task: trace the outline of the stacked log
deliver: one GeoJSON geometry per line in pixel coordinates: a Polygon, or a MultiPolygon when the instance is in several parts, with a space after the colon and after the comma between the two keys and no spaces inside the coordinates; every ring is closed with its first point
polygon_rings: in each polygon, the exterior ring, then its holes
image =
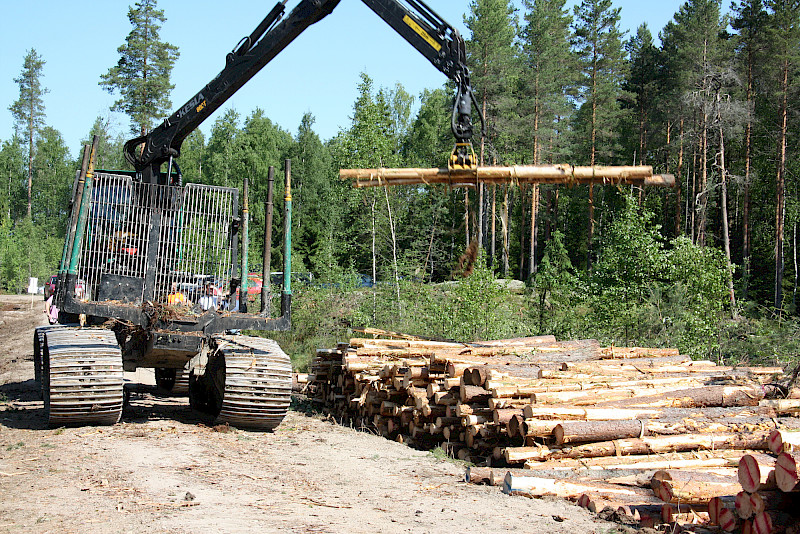
{"type": "Polygon", "coordinates": [[[743,532],[762,534],[800,532],[800,482],[798,478],[798,462],[800,456],[795,449],[800,442],[797,438],[800,434],[796,431],[784,429],[775,429],[769,434],[768,441],[770,455],[757,458],[747,454],[741,458],[738,469],[738,477],[742,490],[736,495],[735,510],[738,521],[729,531],[738,527],[743,532]]]}
{"type": "Polygon", "coordinates": [[[793,519],[780,514],[785,503],[799,503],[784,494],[800,494],[795,444],[800,443],[797,419],[790,417],[800,411],[800,401],[773,385],[782,368],[725,366],[691,360],[673,349],[601,347],[597,340],[557,341],[551,336],[469,343],[440,342],[406,336],[398,338],[355,338],[332,349],[320,349],[312,363],[307,390],[309,397],[342,422],[422,449],[440,447],[450,455],[488,469],[467,475],[468,480],[502,486],[507,493],[531,496],[558,495],[598,512],[610,506],[615,513],[632,516],[643,526],[671,523],[686,530],[693,524],[715,524],[727,528],[753,528],[752,532],[784,532],[793,519]],[[760,468],[769,464],[772,470],[753,471],[754,462],[760,468]],[[770,447],[781,447],[780,452],[770,454],[770,447]],[[743,490],[742,476],[751,477],[743,490]]]}

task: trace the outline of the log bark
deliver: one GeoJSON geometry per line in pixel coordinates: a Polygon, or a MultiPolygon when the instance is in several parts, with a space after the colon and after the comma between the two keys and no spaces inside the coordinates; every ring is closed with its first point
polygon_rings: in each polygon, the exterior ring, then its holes
{"type": "Polygon", "coordinates": [[[595,396],[603,395],[605,391],[617,388],[652,388],[651,392],[661,387],[684,388],[710,385],[708,380],[702,377],[692,376],[687,376],[647,379],[628,379],[603,376],[588,378],[571,378],[530,380],[526,378],[519,378],[498,373],[490,372],[489,376],[483,384],[484,388],[490,390],[495,387],[518,386],[526,386],[534,393],[592,391],[595,396]]]}
{"type": "Polygon", "coordinates": [[[679,417],[650,420],[638,419],[623,421],[564,421],[553,429],[553,436],[558,445],[583,442],[600,441],[649,436],[662,436],[697,433],[729,433],[738,432],[744,429],[750,432],[761,431],[768,432],[775,424],[773,420],[766,418],[737,418],[711,419],[704,417],[679,417]]]}
{"type": "Polygon", "coordinates": [[[461,385],[459,393],[459,398],[462,403],[486,403],[492,394],[479,386],[475,386],[461,385]]]}
{"type": "Polygon", "coordinates": [[[523,410],[521,409],[509,408],[511,409],[493,409],[493,423],[500,425],[508,425],[509,421],[516,415],[523,417],[523,410]]]}
{"type": "MultiPolygon", "coordinates": [[[[419,338],[410,339],[360,338],[351,338],[348,345],[353,348],[368,347],[382,347],[397,348],[422,347],[434,349],[457,350],[473,347],[526,347],[530,346],[534,347],[543,344],[557,343],[555,336],[550,335],[537,336],[465,343],[452,342],[428,340],[419,338]]],[[[319,349],[329,352],[329,349],[319,349]]]]}
{"type": "Polygon", "coordinates": [[[528,420],[524,420],[520,426],[520,434],[526,438],[537,438],[552,437],[555,430],[564,421],[554,420],[542,420],[530,419],[528,420]]]}
{"type": "Polygon", "coordinates": [[[613,347],[606,347],[601,349],[601,359],[627,359],[650,358],[654,358],[670,356],[677,356],[680,354],[678,349],[670,348],[655,348],[633,347],[613,347]]]}
{"type": "Polygon", "coordinates": [[[634,402],[634,399],[648,399],[657,394],[666,394],[675,390],[675,386],[665,385],[655,387],[645,386],[613,387],[598,389],[591,389],[582,391],[540,392],[533,388],[518,388],[522,393],[530,394],[531,403],[548,405],[563,404],[575,406],[595,406],[600,398],[605,402],[618,401],[627,401],[634,402]]]}

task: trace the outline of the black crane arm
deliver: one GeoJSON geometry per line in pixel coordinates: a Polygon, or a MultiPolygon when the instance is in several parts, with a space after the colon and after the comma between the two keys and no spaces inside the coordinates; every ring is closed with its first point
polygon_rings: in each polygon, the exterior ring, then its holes
{"type": "MultiPolygon", "coordinates": [[[[284,17],[287,0],[281,0],[269,13],[249,36],[242,39],[227,57],[225,66],[217,76],[187,102],[148,134],[129,140],[124,147],[124,155],[140,175],[144,183],[163,183],[169,179],[162,176],[161,167],[180,155],[180,149],[184,139],[308,27],[329,15],[341,0],[301,0],[289,14],[284,17]]],[[[456,30],[442,19],[421,0],[405,0],[407,5],[398,0],[361,0],[420,52],[438,69],[457,84],[457,92],[453,110],[452,127],[457,146],[452,161],[458,166],[475,166],[470,140],[473,133],[471,118],[472,106],[476,101],[470,84],[464,41],[456,30]]]]}

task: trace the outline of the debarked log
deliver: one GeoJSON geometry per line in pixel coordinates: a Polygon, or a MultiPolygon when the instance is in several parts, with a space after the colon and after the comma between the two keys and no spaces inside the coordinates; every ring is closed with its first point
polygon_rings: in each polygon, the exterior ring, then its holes
{"type": "Polygon", "coordinates": [[[532,476],[521,476],[508,472],[505,477],[503,485],[503,492],[507,494],[520,493],[536,497],[552,495],[570,499],[576,499],[586,493],[611,497],[635,497],[647,500],[651,495],[648,491],[634,487],[628,487],[615,484],[592,481],[579,481],[561,480],[532,476]]]}
{"type": "Polygon", "coordinates": [[[631,408],[627,409],[613,408],[577,408],[552,406],[554,407],[539,407],[528,403],[523,409],[525,419],[539,418],[545,419],[581,420],[585,421],[646,419],[693,418],[731,418],[738,417],[747,418],[760,416],[765,417],[775,417],[775,411],[767,407],[762,407],[698,408],[631,408]]]}
{"type": "Polygon", "coordinates": [[[690,451],[697,450],[738,449],[767,450],[767,432],[758,432],[751,434],[695,434],[625,439],[585,444],[572,447],[551,448],[545,447],[509,447],[504,450],[504,457],[508,463],[520,463],[530,460],[547,461],[551,459],[572,458],[590,458],[608,456],[618,456],[690,451]]]}

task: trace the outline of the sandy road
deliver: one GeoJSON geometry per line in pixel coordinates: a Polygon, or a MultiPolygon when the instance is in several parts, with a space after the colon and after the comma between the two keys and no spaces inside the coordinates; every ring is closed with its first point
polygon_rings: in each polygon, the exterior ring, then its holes
{"type": "Polygon", "coordinates": [[[320,417],[292,410],[276,432],[218,431],[207,426],[190,409],[185,398],[158,397],[146,369],[128,376],[146,383],[135,386],[121,423],[110,427],[47,428],[43,405],[36,397],[33,379],[32,346],[33,327],[44,322],[41,298],[0,296],[0,532],[109,533],[269,532],[336,533],[408,532],[419,533],[487,532],[584,533],[613,534],[627,529],[596,520],[584,510],[555,499],[532,500],[502,495],[497,489],[460,483],[463,467],[381,438],[336,425],[320,417]]]}

